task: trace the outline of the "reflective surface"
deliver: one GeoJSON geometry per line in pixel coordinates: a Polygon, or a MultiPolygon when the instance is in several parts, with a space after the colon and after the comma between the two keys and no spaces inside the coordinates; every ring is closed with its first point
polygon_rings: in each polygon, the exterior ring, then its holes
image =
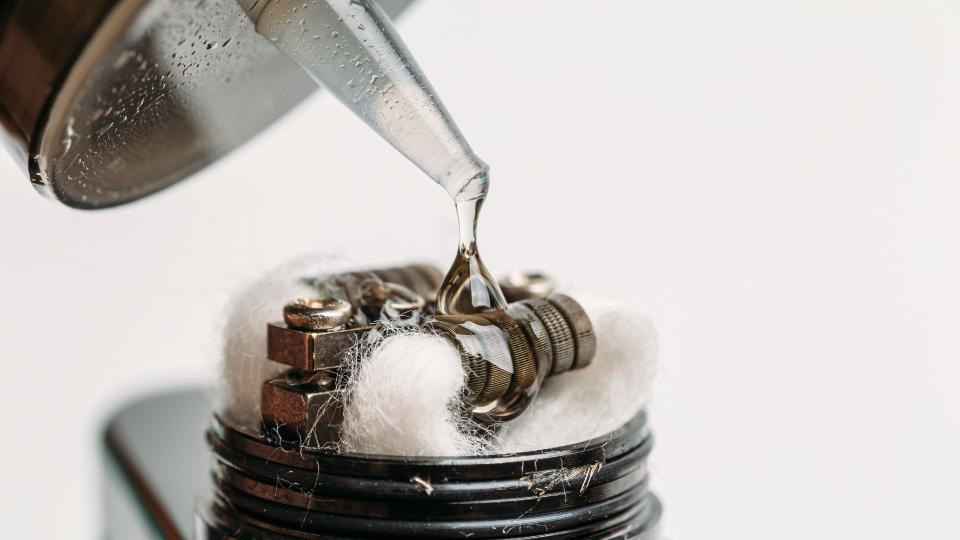
{"type": "Polygon", "coordinates": [[[439,313],[450,314],[470,314],[480,312],[502,310],[506,309],[507,303],[498,283],[482,261],[477,244],[477,223],[484,198],[458,202],[456,206],[459,225],[459,239],[457,253],[453,263],[438,291],[437,309],[439,313]]]}
{"type": "Polygon", "coordinates": [[[275,537],[324,538],[401,536],[527,538],[559,537],[656,539],[661,513],[659,501],[648,489],[647,459],[654,444],[643,411],[623,426],[596,439],[535,452],[490,456],[409,458],[393,456],[336,454],[320,451],[283,451],[261,434],[247,431],[211,414],[208,390],[195,388],[145,397],[123,406],[112,417],[103,436],[105,538],[255,538],[266,529],[275,537]],[[411,478],[429,478],[430,492],[411,478]],[[363,534],[341,532],[360,523],[363,534]],[[205,448],[203,430],[209,424],[206,440],[213,455],[205,448]]]}
{"type": "MultiPolygon", "coordinates": [[[[100,208],[126,203],[171,185],[246,141],[313,91],[316,86],[303,72],[255,32],[253,26],[236,0],[209,0],[203,3],[184,0],[118,0],[111,6],[75,19],[75,33],[55,34],[46,20],[71,13],[64,9],[83,2],[24,0],[4,7],[3,19],[28,22],[17,28],[23,41],[11,45],[9,56],[1,58],[0,73],[5,80],[19,75],[7,69],[7,61],[40,43],[52,42],[51,49],[65,50],[74,62],[47,68],[63,70],[51,76],[53,90],[49,98],[18,123],[12,122],[10,109],[0,114],[16,155],[27,161],[31,181],[40,191],[78,208],[100,208]]],[[[410,1],[385,2],[385,8],[394,15],[410,1]]],[[[6,46],[13,34],[4,36],[6,46]]]]}
{"type": "MultiPolygon", "coordinates": [[[[457,254],[439,293],[438,310],[442,313],[471,313],[506,309],[506,303],[498,285],[480,259],[476,243],[476,231],[480,208],[489,188],[488,167],[473,151],[386,15],[375,2],[343,0],[276,0],[264,5],[250,0],[246,6],[252,19],[256,21],[256,30],[301,67],[381,136],[445,189],[456,204],[460,234],[457,254]]],[[[304,167],[312,171],[311,163],[305,162],[304,167]]]]}
{"type": "Polygon", "coordinates": [[[251,17],[257,21],[256,30],[294,61],[386,140],[443,187],[457,201],[482,198],[487,190],[486,164],[475,155],[393,26],[388,16],[375,2],[351,0],[274,0],[261,7],[264,2],[254,3],[250,10],[251,17]]]}

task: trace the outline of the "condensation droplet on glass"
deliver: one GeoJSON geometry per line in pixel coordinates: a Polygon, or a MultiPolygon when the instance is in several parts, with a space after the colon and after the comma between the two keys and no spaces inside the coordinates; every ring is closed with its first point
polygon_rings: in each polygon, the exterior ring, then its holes
{"type": "Polygon", "coordinates": [[[330,55],[321,56],[314,46],[306,43],[296,26],[284,22],[294,3],[301,5],[302,0],[273,0],[264,9],[257,22],[257,32],[265,36],[419,167],[444,188],[457,204],[461,233],[457,259],[451,271],[454,283],[448,291],[448,304],[440,307],[456,313],[504,308],[502,294],[476,255],[475,235],[471,243],[480,203],[487,193],[487,166],[473,153],[422,73],[402,47],[392,48],[393,44],[402,42],[377,6],[362,1],[316,0],[300,13],[315,28],[337,28],[329,32],[333,47],[330,55]],[[343,27],[333,26],[344,21],[344,17],[351,17],[351,24],[343,27]],[[343,50],[342,63],[336,60],[336,50],[343,50]],[[362,93],[355,88],[358,83],[366,87],[362,93]],[[371,47],[368,43],[381,43],[385,46],[371,47]],[[358,55],[351,54],[352,47],[357,47],[358,55]],[[383,99],[370,99],[379,94],[383,99]]]}

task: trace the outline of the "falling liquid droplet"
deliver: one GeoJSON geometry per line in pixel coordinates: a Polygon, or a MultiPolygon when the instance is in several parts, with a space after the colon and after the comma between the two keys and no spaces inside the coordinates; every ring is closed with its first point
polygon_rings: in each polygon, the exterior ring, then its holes
{"type": "Polygon", "coordinates": [[[487,167],[472,151],[414,61],[408,57],[400,39],[382,10],[374,2],[318,0],[306,7],[291,21],[292,7],[303,5],[300,0],[274,0],[266,2],[255,29],[272,42],[445,189],[456,204],[460,233],[456,258],[441,288],[437,309],[442,313],[463,314],[506,309],[506,303],[498,285],[484,265],[477,250],[476,233],[478,215],[487,191],[487,167]],[[301,17],[308,20],[310,29],[327,28],[315,34],[323,40],[310,40],[294,22],[301,17]],[[372,42],[383,43],[384,47],[369,47],[372,42]],[[325,46],[328,50],[321,52],[317,44],[325,46]],[[344,24],[344,16],[351,18],[349,24],[344,24]]]}
{"type": "Polygon", "coordinates": [[[459,243],[456,257],[441,285],[438,293],[437,308],[441,314],[466,314],[507,309],[507,303],[498,285],[482,261],[477,247],[476,232],[479,214],[484,198],[478,198],[456,202],[456,206],[459,224],[459,243]]]}

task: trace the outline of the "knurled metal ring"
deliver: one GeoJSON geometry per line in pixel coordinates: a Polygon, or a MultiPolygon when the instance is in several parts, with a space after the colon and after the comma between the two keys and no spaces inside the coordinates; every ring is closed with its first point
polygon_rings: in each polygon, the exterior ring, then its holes
{"type": "Polygon", "coordinates": [[[597,342],[591,321],[579,303],[569,296],[557,293],[550,296],[547,300],[558,309],[567,321],[572,331],[576,347],[575,359],[572,369],[579,369],[585,367],[591,363],[595,355],[597,342]]]}
{"type": "Polygon", "coordinates": [[[526,334],[532,346],[536,360],[537,380],[535,392],[550,373],[553,365],[553,353],[550,338],[544,325],[529,306],[521,302],[516,302],[509,305],[507,312],[520,326],[526,334]]]}
{"type": "Polygon", "coordinates": [[[467,375],[466,390],[466,400],[470,403],[476,402],[482,393],[489,377],[489,363],[484,359],[465,350],[460,342],[452,336],[463,332],[457,325],[442,321],[433,320],[424,326],[429,331],[433,332],[437,335],[443,337],[456,348],[467,375]]]}
{"type": "Polygon", "coordinates": [[[537,384],[537,368],[533,350],[520,324],[503,311],[483,313],[483,317],[493,322],[497,327],[506,332],[512,359],[512,363],[514,372],[509,387],[498,399],[495,407],[483,415],[484,419],[496,421],[506,421],[518,415],[524,408],[530,393],[537,384]]]}
{"type": "Polygon", "coordinates": [[[572,367],[575,357],[575,344],[573,335],[570,327],[566,320],[557,308],[546,300],[540,299],[531,299],[524,301],[531,308],[547,329],[552,347],[554,361],[551,374],[559,374],[567,371],[572,367]]]}
{"type": "MultiPolygon", "coordinates": [[[[503,369],[484,357],[483,362],[487,364],[485,384],[470,403],[480,408],[492,404],[508,390],[513,374],[503,369]]],[[[448,323],[447,331],[456,336],[479,339],[484,336],[479,336],[463,326],[468,323],[491,327],[504,334],[507,333],[485,318],[479,315],[442,315],[435,318],[431,325],[439,322],[448,323]]],[[[483,358],[478,351],[471,351],[464,348],[465,342],[461,340],[457,345],[460,350],[465,352],[466,357],[476,357],[483,358]]],[[[509,337],[502,346],[505,350],[500,353],[510,355],[509,337]]],[[[454,336],[453,341],[459,340],[454,336]]]]}

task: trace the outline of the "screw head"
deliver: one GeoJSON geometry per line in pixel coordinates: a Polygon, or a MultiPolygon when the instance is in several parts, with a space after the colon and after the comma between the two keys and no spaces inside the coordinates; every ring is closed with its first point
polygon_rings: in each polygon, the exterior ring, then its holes
{"type": "Polygon", "coordinates": [[[283,310],[284,320],[290,327],[303,330],[322,331],[334,329],[350,322],[353,315],[352,306],[346,301],[330,297],[322,298],[301,298],[288,303],[283,310]]]}
{"type": "Polygon", "coordinates": [[[545,274],[537,272],[513,272],[500,279],[499,283],[504,295],[509,302],[512,302],[534,298],[546,298],[554,291],[555,283],[553,279],[545,274]]]}

